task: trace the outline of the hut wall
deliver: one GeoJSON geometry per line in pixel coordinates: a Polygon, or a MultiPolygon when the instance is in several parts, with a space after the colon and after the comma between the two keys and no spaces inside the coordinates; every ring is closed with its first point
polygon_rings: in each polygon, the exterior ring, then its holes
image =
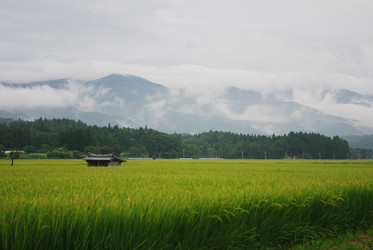
{"type": "Polygon", "coordinates": [[[121,162],[119,161],[110,161],[108,164],[108,166],[121,166],[121,162]]]}
{"type": "Polygon", "coordinates": [[[108,166],[108,161],[87,161],[87,166],[93,166],[91,167],[98,166],[108,166]]]}

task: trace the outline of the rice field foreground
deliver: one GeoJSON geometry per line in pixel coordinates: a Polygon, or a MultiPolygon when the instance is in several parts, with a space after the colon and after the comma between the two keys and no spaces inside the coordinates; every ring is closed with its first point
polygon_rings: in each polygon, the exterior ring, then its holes
{"type": "Polygon", "coordinates": [[[10,167],[10,161],[0,160],[0,248],[7,249],[213,249],[286,248],[305,241],[322,237],[333,237],[347,231],[373,228],[373,161],[339,161],[233,160],[214,161],[190,160],[130,160],[120,168],[88,167],[83,160],[15,160],[15,167],[10,167]]]}

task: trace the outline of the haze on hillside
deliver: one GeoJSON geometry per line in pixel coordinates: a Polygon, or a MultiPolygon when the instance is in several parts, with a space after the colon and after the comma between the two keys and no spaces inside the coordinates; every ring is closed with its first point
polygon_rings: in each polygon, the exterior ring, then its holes
{"type": "MultiPolygon", "coordinates": [[[[25,117],[34,115],[27,107],[48,109],[44,115],[56,114],[56,110],[71,107],[70,113],[80,112],[99,115],[114,116],[125,125],[142,126],[152,124],[156,127],[168,126],[169,132],[177,129],[181,120],[205,123],[207,129],[218,123],[234,132],[247,126],[247,132],[258,131],[266,133],[303,129],[309,131],[319,124],[319,131],[323,131],[325,123],[334,128],[329,134],[337,133],[368,134],[373,126],[372,98],[373,94],[373,34],[371,30],[373,2],[369,0],[321,1],[308,0],[302,1],[286,0],[242,1],[205,0],[201,1],[126,1],[49,1],[14,1],[6,0],[1,2],[0,31],[4,35],[0,37],[0,89],[0,110],[11,113],[23,111],[25,117]],[[140,119],[130,119],[126,112],[111,114],[101,113],[116,101],[103,102],[97,99],[116,89],[108,87],[101,89],[96,98],[84,84],[114,73],[124,75],[133,75],[164,86],[167,100],[151,94],[143,103],[149,112],[140,119]],[[26,83],[48,80],[69,79],[69,84],[60,88],[48,84],[24,88],[14,88],[3,83],[26,83]],[[179,116],[166,117],[176,107],[179,116]]],[[[123,93],[118,93],[117,107],[132,101],[123,99],[123,93]]]]}

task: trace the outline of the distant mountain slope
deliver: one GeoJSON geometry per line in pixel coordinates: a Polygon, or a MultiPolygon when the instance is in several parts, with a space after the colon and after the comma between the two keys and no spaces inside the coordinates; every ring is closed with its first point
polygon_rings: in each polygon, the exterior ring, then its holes
{"type": "Polygon", "coordinates": [[[11,119],[27,119],[27,117],[23,114],[20,113],[16,113],[8,112],[4,110],[0,110],[0,118],[11,119]]]}
{"type": "Polygon", "coordinates": [[[350,147],[354,148],[373,149],[373,135],[365,135],[361,136],[357,135],[349,135],[347,136],[346,136],[341,137],[349,142],[350,147]]]}
{"type": "Polygon", "coordinates": [[[341,89],[336,92],[336,99],[337,103],[341,103],[345,104],[354,103],[366,106],[371,107],[371,104],[368,102],[372,102],[373,98],[369,96],[364,96],[355,92],[343,89],[341,89]]]}
{"type": "Polygon", "coordinates": [[[143,95],[147,95],[152,94],[159,91],[165,91],[167,88],[162,85],[154,83],[142,78],[136,76],[130,75],[125,76],[117,74],[112,74],[105,77],[96,80],[85,82],[89,85],[92,85],[96,87],[109,87],[121,91],[135,90],[143,95]]]}
{"type": "MultiPolygon", "coordinates": [[[[355,125],[354,121],[344,118],[326,114],[316,109],[291,100],[291,92],[263,94],[254,90],[245,90],[234,87],[224,89],[214,96],[206,96],[196,93],[189,93],[182,89],[169,89],[164,86],[136,76],[126,76],[114,74],[91,81],[85,81],[65,79],[49,81],[25,83],[21,84],[1,83],[2,89],[8,90],[16,96],[21,90],[26,99],[28,91],[37,94],[39,90],[44,95],[53,95],[56,99],[61,98],[58,102],[44,96],[39,96],[50,101],[32,106],[32,101],[24,100],[16,106],[10,106],[6,103],[0,103],[0,118],[26,119],[45,118],[68,118],[82,121],[86,123],[99,125],[116,124],[120,126],[133,127],[147,126],[165,132],[194,133],[212,130],[227,131],[250,134],[283,134],[293,131],[316,132],[330,136],[339,135],[362,135],[373,130],[373,128],[360,127],[355,125]]],[[[347,90],[334,90],[334,92],[324,92],[321,99],[327,95],[333,95],[337,103],[362,105],[368,107],[373,103],[373,98],[347,90]]]]}

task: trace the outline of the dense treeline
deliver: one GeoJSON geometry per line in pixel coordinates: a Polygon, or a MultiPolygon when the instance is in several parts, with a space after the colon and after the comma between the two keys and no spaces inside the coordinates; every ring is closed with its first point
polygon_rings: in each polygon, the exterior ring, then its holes
{"type": "Polygon", "coordinates": [[[187,135],[183,137],[183,141],[189,152],[200,152],[211,157],[233,158],[264,159],[299,158],[306,159],[345,159],[349,157],[350,151],[348,142],[336,136],[332,138],[323,135],[312,133],[311,134],[299,132],[299,133],[290,132],[289,134],[280,136],[273,135],[269,137],[261,135],[249,135],[210,131],[205,133],[194,135],[187,135]]]}
{"type": "Polygon", "coordinates": [[[373,151],[372,149],[356,148],[351,148],[350,150],[351,154],[351,158],[354,159],[373,159],[373,151]]]}
{"type": "Polygon", "coordinates": [[[131,128],[121,128],[109,125],[104,127],[92,126],[87,125],[80,121],[65,119],[57,119],[49,120],[41,118],[31,122],[20,120],[3,122],[0,126],[0,150],[23,150],[28,153],[47,153],[48,157],[63,158],[80,158],[81,154],[90,152],[101,153],[114,152],[118,154],[124,153],[126,156],[135,157],[187,158],[216,157],[238,159],[279,159],[283,158],[326,159],[345,159],[351,156],[348,142],[336,136],[332,138],[314,133],[297,133],[291,132],[286,135],[276,136],[250,135],[211,131],[194,135],[166,134],[146,127],[137,129],[131,128]]]}
{"type": "Polygon", "coordinates": [[[37,152],[48,153],[48,156],[59,158],[71,158],[71,153],[66,151],[72,151],[76,156],[80,152],[86,153],[90,152],[101,153],[109,153],[114,152],[118,154],[125,152],[130,156],[175,158],[180,156],[183,147],[180,135],[162,133],[152,129],[144,128],[135,129],[131,128],[119,128],[118,125],[101,127],[95,126],[89,126],[80,121],[76,121],[67,119],[55,119],[51,120],[43,119],[38,119],[32,122],[19,120],[0,124],[0,147],[7,149],[22,149],[29,153],[37,152]]]}

